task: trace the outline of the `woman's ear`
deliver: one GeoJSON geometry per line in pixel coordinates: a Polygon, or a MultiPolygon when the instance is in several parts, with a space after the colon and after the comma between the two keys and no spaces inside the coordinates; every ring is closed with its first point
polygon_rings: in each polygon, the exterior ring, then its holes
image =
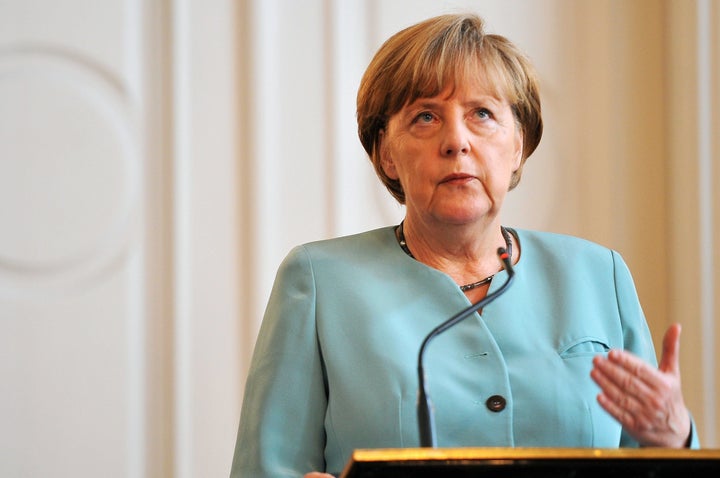
{"type": "Polygon", "coordinates": [[[380,156],[380,164],[384,172],[390,179],[397,180],[399,179],[398,173],[388,147],[385,141],[386,137],[384,129],[379,132],[378,153],[380,156]]]}
{"type": "Polygon", "coordinates": [[[516,135],[515,154],[514,159],[513,172],[515,172],[521,167],[523,158],[524,142],[524,137],[522,132],[518,131],[516,135]]]}

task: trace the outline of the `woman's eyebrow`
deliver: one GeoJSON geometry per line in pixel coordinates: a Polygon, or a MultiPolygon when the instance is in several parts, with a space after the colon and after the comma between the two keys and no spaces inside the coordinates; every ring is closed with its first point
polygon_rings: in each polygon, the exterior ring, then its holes
{"type": "Polygon", "coordinates": [[[409,104],[407,108],[414,109],[431,108],[436,107],[445,103],[445,100],[440,99],[424,98],[420,98],[409,104]]]}
{"type": "MultiPolygon", "coordinates": [[[[466,107],[469,106],[478,106],[490,104],[494,106],[502,104],[504,100],[491,95],[478,95],[464,100],[461,104],[466,107]]],[[[409,104],[407,108],[412,110],[428,108],[435,108],[441,106],[448,101],[447,99],[421,98],[409,104]]]]}

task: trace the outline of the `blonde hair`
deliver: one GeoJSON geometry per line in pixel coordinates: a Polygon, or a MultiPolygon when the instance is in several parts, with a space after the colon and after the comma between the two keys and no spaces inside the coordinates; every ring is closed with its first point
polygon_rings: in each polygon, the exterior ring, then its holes
{"type": "Polygon", "coordinates": [[[503,36],[484,33],[483,20],[475,14],[438,16],[414,25],[399,32],[388,39],[377,52],[365,72],[360,85],[357,98],[357,116],[359,137],[379,177],[388,190],[403,205],[406,197],[399,181],[389,178],[381,167],[379,147],[380,134],[386,126],[388,119],[408,104],[420,98],[435,96],[449,86],[455,87],[456,82],[482,72],[486,75],[485,83],[496,91],[491,92],[507,100],[523,136],[523,149],[521,165],[511,178],[510,190],[519,183],[524,163],[540,143],[543,127],[538,82],[535,71],[528,59],[516,46],[503,36]]]}

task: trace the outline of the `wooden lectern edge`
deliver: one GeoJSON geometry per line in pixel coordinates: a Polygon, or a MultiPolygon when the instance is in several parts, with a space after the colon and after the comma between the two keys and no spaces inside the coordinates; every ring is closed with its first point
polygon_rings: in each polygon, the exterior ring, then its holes
{"type": "Polygon", "coordinates": [[[631,459],[638,460],[689,459],[720,460],[720,449],[695,449],[643,448],[495,448],[491,447],[475,448],[401,448],[379,449],[355,449],[341,476],[346,476],[354,463],[367,463],[389,461],[452,461],[515,460],[570,459],[580,460],[587,459],[631,459]]]}
{"type": "Polygon", "coordinates": [[[400,448],[378,449],[358,449],[353,452],[352,459],[356,461],[418,460],[515,459],[569,458],[578,459],[611,458],[656,459],[699,458],[720,459],[720,449],[699,449],[695,450],[667,448],[580,448],[518,447],[512,448],[496,447],[462,448],[400,448]]]}

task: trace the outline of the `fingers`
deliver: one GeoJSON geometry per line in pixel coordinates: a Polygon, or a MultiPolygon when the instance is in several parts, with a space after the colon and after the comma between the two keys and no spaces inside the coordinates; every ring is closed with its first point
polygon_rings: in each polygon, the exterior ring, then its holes
{"type": "Polygon", "coordinates": [[[317,472],[313,472],[305,474],[303,478],[334,478],[333,475],[325,473],[317,472]]]}
{"type": "Polygon", "coordinates": [[[610,352],[607,358],[596,357],[593,362],[595,367],[591,373],[592,377],[600,387],[603,392],[597,398],[602,407],[617,420],[629,429],[650,429],[658,425],[659,420],[664,421],[664,416],[660,416],[665,406],[665,398],[669,392],[667,382],[656,370],[639,359],[625,352],[615,350],[610,352]]]}
{"type": "Polygon", "coordinates": [[[681,325],[676,323],[670,326],[666,332],[663,339],[663,348],[659,366],[659,370],[677,375],[680,373],[679,358],[679,353],[681,329],[681,325]]]}
{"type": "Polygon", "coordinates": [[[602,390],[597,398],[598,403],[643,445],[654,446],[683,446],[690,430],[689,414],[685,406],[680,385],[679,352],[680,326],[676,323],[667,330],[663,342],[663,350],[659,368],[656,369],[632,354],[621,350],[611,350],[606,357],[598,356],[593,359],[594,367],[590,375],[602,390]]]}
{"type": "Polygon", "coordinates": [[[641,397],[661,392],[666,386],[667,381],[662,372],[648,364],[636,356],[627,352],[619,350],[611,350],[606,357],[598,356],[594,358],[593,363],[595,367],[593,378],[601,380],[620,394],[641,397]]]}

